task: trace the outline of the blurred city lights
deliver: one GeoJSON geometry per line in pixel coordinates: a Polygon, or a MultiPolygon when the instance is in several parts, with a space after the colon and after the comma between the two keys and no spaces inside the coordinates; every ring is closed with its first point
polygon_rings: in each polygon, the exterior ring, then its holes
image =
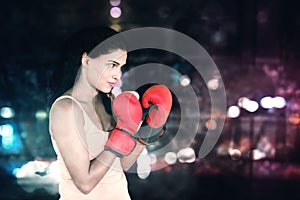
{"type": "Polygon", "coordinates": [[[10,124],[3,124],[5,125],[1,125],[0,128],[0,135],[3,137],[8,137],[12,135],[13,133],[13,126],[10,124]]]}
{"type": "Polygon", "coordinates": [[[147,165],[147,166],[151,164],[151,157],[149,155],[143,154],[139,156],[137,160],[137,164],[140,165],[147,165]]]}
{"type": "Polygon", "coordinates": [[[150,165],[146,166],[148,165],[138,165],[137,168],[137,174],[140,179],[145,179],[150,175],[151,171],[151,167],[150,165]]]}
{"type": "Polygon", "coordinates": [[[184,163],[192,163],[196,160],[196,156],[194,150],[191,148],[183,148],[185,149],[181,149],[177,154],[177,155],[179,162],[184,163]]]}
{"type": "Polygon", "coordinates": [[[0,126],[0,134],[2,137],[2,147],[5,149],[10,149],[13,145],[14,140],[13,135],[14,130],[12,125],[8,124],[5,124],[0,126]]]}
{"type": "Polygon", "coordinates": [[[226,37],[224,32],[222,31],[219,31],[215,32],[213,35],[212,33],[211,39],[213,43],[219,45],[219,44],[223,44],[225,40],[225,36],[226,37]]]}
{"type": "Polygon", "coordinates": [[[19,168],[15,168],[12,172],[12,175],[17,178],[16,179],[18,185],[22,187],[23,190],[29,193],[33,192],[38,189],[42,189],[46,192],[53,195],[58,193],[58,186],[60,178],[60,172],[57,160],[52,162],[51,161],[39,160],[35,160],[33,161],[29,161],[23,165],[19,168]]]}
{"type": "Polygon", "coordinates": [[[239,98],[238,102],[238,106],[245,109],[246,110],[250,112],[254,112],[258,110],[259,106],[259,105],[256,101],[248,99],[247,97],[243,97],[239,98]]]}
{"type": "Polygon", "coordinates": [[[122,12],[120,8],[118,7],[112,7],[110,11],[110,13],[111,17],[115,18],[119,18],[121,16],[122,12]]]}
{"type": "Polygon", "coordinates": [[[157,161],[157,156],[154,154],[153,153],[149,154],[149,155],[151,159],[151,165],[156,163],[157,161]]]}
{"type": "Polygon", "coordinates": [[[25,164],[20,167],[22,168],[16,168],[13,172],[16,178],[20,178],[29,177],[37,175],[37,173],[43,173],[45,172],[47,167],[48,167],[49,163],[40,161],[33,160],[35,161],[30,161],[25,164]]]}
{"type": "Polygon", "coordinates": [[[243,106],[244,109],[250,112],[254,112],[258,110],[259,106],[259,105],[256,101],[250,100],[248,101],[246,101],[243,106]]]}
{"type": "Polygon", "coordinates": [[[227,115],[228,117],[233,118],[237,118],[240,114],[240,108],[237,106],[231,106],[228,108],[227,115]]]}
{"type": "Polygon", "coordinates": [[[43,120],[47,118],[47,112],[43,110],[39,110],[37,111],[36,111],[35,115],[36,119],[41,120],[43,120]]]}
{"type": "Polygon", "coordinates": [[[274,108],[273,107],[273,98],[269,96],[265,96],[267,97],[264,97],[261,99],[260,104],[263,108],[268,109],[274,108]]]}
{"type": "Polygon", "coordinates": [[[148,152],[146,147],[137,159],[137,173],[138,177],[142,179],[146,179],[150,174],[151,173],[151,169],[152,159],[150,155],[148,155],[148,152]]]}
{"type": "Polygon", "coordinates": [[[15,116],[15,112],[13,108],[9,107],[2,107],[0,110],[0,116],[3,118],[13,118],[15,116]]]}
{"type": "Polygon", "coordinates": [[[111,24],[110,27],[111,28],[117,31],[118,32],[120,32],[122,30],[122,26],[120,24],[114,23],[115,24],[111,24]]]}
{"type": "Polygon", "coordinates": [[[207,84],[209,90],[210,89],[211,90],[215,90],[219,88],[219,80],[215,78],[210,80],[209,80],[207,84]]]}
{"type": "Polygon", "coordinates": [[[244,105],[249,101],[251,100],[246,97],[242,97],[240,98],[239,98],[238,102],[238,106],[242,108],[244,108],[244,105]]]}
{"type": "Polygon", "coordinates": [[[111,6],[119,6],[121,2],[121,0],[109,0],[111,6]]]}
{"type": "Polygon", "coordinates": [[[180,81],[179,79],[181,85],[185,87],[189,85],[191,81],[190,77],[186,75],[184,75],[180,77],[180,81]]]}
{"type": "Polygon", "coordinates": [[[267,96],[263,98],[262,98],[260,102],[261,106],[266,109],[277,108],[281,108],[285,107],[286,103],[285,99],[282,97],[278,96],[274,97],[267,96]]]}
{"type": "Polygon", "coordinates": [[[293,125],[299,125],[300,123],[300,114],[298,113],[293,113],[289,116],[288,120],[290,124],[291,123],[293,125]]]}
{"type": "Polygon", "coordinates": [[[265,154],[259,150],[258,149],[254,149],[252,152],[248,152],[250,153],[250,158],[252,158],[254,160],[259,160],[265,157],[265,154]]]}
{"type": "Polygon", "coordinates": [[[239,149],[230,149],[229,152],[229,154],[232,160],[239,160],[241,156],[241,153],[239,149]]]}
{"type": "Polygon", "coordinates": [[[285,107],[286,103],[285,99],[283,97],[277,96],[273,98],[273,106],[276,108],[281,108],[285,107]]]}
{"type": "Polygon", "coordinates": [[[166,152],[164,159],[166,162],[167,163],[170,165],[175,164],[177,160],[177,155],[173,152],[168,152],[167,154],[166,152]]]}
{"type": "Polygon", "coordinates": [[[217,124],[215,120],[214,119],[210,119],[206,121],[208,122],[205,123],[206,128],[209,130],[215,130],[217,128],[217,124]]]}

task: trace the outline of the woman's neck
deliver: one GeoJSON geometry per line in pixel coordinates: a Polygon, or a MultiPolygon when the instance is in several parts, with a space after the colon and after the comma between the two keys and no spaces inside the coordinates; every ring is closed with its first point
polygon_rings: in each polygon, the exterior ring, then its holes
{"type": "Polygon", "coordinates": [[[86,78],[85,74],[81,68],[81,71],[78,78],[76,80],[72,89],[71,94],[72,96],[81,101],[88,102],[93,102],[94,99],[98,92],[94,87],[90,85],[86,78]]]}

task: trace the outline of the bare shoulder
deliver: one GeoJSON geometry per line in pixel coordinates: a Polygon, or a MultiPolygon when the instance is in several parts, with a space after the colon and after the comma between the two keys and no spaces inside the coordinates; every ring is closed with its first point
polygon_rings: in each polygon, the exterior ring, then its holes
{"type": "Polygon", "coordinates": [[[63,110],[66,111],[72,109],[73,105],[75,102],[70,98],[62,98],[62,99],[55,101],[55,102],[52,106],[50,112],[55,112],[63,110]]]}
{"type": "Polygon", "coordinates": [[[61,100],[55,102],[51,108],[49,115],[50,129],[53,135],[54,136],[61,135],[61,132],[64,132],[64,135],[68,133],[72,130],[74,126],[78,128],[82,123],[83,125],[83,113],[81,109],[77,103],[73,100],[69,98],[65,98],[63,99],[59,99],[61,100]]]}
{"type": "Polygon", "coordinates": [[[69,114],[78,114],[82,113],[82,111],[80,107],[75,101],[70,98],[64,98],[55,102],[52,106],[50,110],[50,117],[53,116],[61,115],[65,116],[69,114]]]}

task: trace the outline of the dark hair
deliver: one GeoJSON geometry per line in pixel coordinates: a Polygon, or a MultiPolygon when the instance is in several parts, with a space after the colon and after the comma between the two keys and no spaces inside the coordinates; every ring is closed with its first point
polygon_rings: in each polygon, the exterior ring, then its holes
{"type": "Polygon", "coordinates": [[[58,66],[53,70],[53,74],[50,83],[48,91],[48,104],[51,105],[57,97],[58,97],[73,86],[79,69],[81,65],[81,60],[83,53],[88,53],[88,57],[95,58],[101,55],[108,54],[115,50],[120,49],[127,51],[126,44],[124,39],[119,34],[117,35],[118,32],[108,27],[104,26],[99,27],[90,27],[84,28],[78,31],[65,41],[61,48],[58,62],[58,66]]]}

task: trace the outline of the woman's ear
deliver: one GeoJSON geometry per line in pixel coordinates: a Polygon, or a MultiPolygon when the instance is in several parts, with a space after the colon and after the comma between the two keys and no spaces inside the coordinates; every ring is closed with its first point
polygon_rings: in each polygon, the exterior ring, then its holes
{"type": "Polygon", "coordinates": [[[88,64],[89,60],[89,58],[86,52],[82,54],[82,56],[81,63],[84,68],[86,68],[88,64]]]}

